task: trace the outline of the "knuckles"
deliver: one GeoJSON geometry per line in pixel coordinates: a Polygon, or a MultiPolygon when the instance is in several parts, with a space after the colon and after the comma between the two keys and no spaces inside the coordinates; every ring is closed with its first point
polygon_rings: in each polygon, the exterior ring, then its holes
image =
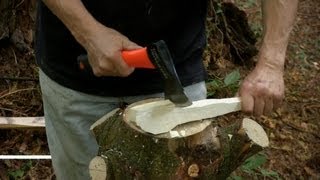
{"type": "Polygon", "coordinates": [[[125,77],[129,76],[132,72],[133,71],[129,68],[115,68],[113,64],[112,66],[112,63],[105,61],[99,61],[97,66],[94,69],[93,67],[93,72],[95,76],[99,77],[104,76],[114,76],[125,77]]]}
{"type": "Polygon", "coordinates": [[[244,112],[244,113],[249,115],[253,114],[253,109],[247,108],[242,108],[242,112],[244,112]]]}

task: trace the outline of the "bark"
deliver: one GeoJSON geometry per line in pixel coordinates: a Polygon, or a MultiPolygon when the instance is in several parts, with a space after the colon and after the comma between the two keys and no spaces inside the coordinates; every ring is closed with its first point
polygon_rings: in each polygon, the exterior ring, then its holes
{"type": "Polygon", "coordinates": [[[124,111],[120,109],[116,109],[105,116],[92,126],[92,130],[100,147],[98,156],[91,161],[90,170],[93,179],[125,179],[190,179],[194,178],[205,179],[225,179],[246,159],[261,150],[268,145],[268,139],[263,129],[255,122],[249,119],[239,120],[237,123],[227,127],[217,127],[210,125],[204,130],[199,133],[188,137],[176,139],[160,139],[147,135],[141,133],[133,129],[126,124],[123,119],[124,111]]]}

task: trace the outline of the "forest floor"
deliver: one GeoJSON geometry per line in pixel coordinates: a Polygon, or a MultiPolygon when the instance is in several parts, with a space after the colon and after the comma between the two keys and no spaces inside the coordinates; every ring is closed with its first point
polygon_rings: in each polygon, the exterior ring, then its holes
{"type": "MultiPolygon", "coordinates": [[[[264,127],[270,139],[270,146],[257,156],[247,162],[232,175],[230,179],[259,179],[263,177],[270,179],[320,179],[320,7],[320,0],[300,0],[298,15],[289,43],[285,68],[286,97],[282,108],[268,117],[253,118],[264,127]],[[256,164],[250,167],[250,163],[256,164]]],[[[22,6],[16,8],[16,15],[20,16],[17,20],[21,30],[16,32],[17,37],[22,36],[25,43],[30,49],[20,48],[11,44],[4,45],[0,43],[0,116],[8,117],[21,116],[43,116],[43,110],[39,85],[37,76],[38,72],[32,47],[34,21],[24,21],[31,18],[22,6]]],[[[0,129],[0,155],[45,155],[49,153],[44,129],[0,129]]],[[[0,160],[0,179],[55,179],[50,160],[0,160]]],[[[261,16],[260,5],[254,1],[237,0],[236,2],[245,10],[249,18],[251,27],[257,35],[261,35],[261,16]]],[[[220,72],[208,69],[215,78],[222,79],[236,67],[240,72],[242,79],[251,69],[234,65],[232,69],[225,65],[220,72]]],[[[224,116],[223,119],[230,121],[236,120],[242,114],[224,116]]],[[[220,92],[215,90],[216,96],[220,92]]]]}

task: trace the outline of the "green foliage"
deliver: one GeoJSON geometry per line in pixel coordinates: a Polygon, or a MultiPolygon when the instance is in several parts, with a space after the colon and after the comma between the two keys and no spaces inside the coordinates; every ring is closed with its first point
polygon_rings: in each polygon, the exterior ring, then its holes
{"type": "Polygon", "coordinates": [[[8,173],[9,177],[13,179],[20,179],[24,176],[25,172],[24,170],[20,169],[12,171],[10,171],[8,173]]]}
{"type": "Polygon", "coordinates": [[[310,53],[305,49],[296,44],[290,45],[291,48],[293,48],[294,53],[292,58],[296,59],[300,63],[298,63],[301,68],[306,69],[310,68],[309,57],[310,59],[309,55],[310,53]]]}
{"type": "Polygon", "coordinates": [[[215,13],[218,14],[222,14],[223,13],[222,6],[221,2],[217,3],[217,6],[215,8],[215,13]]]}
{"type": "Polygon", "coordinates": [[[242,170],[247,173],[252,174],[254,174],[256,169],[257,169],[265,163],[266,163],[267,160],[265,155],[263,154],[258,154],[256,155],[251,157],[247,159],[241,167],[241,171],[242,170]]]}
{"type": "Polygon", "coordinates": [[[281,179],[278,173],[274,171],[269,171],[264,169],[260,169],[261,174],[265,177],[268,177],[279,180],[281,179]]]}
{"type": "Polygon", "coordinates": [[[10,179],[14,179],[14,180],[18,179],[22,179],[25,175],[25,174],[32,166],[32,162],[30,159],[29,161],[23,164],[20,169],[10,170],[8,171],[8,175],[10,179]]]}
{"type": "Polygon", "coordinates": [[[306,52],[302,49],[300,49],[297,53],[296,57],[298,57],[296,58],[302,61],[305,62],[307,58],[306,52]]]}
{"type": "Polygon", "coordinates": [[[237,91],[239,87],[240,83],[239,84],[241,76],[239,70],[237,69],[226,75],[224,79],[217,78],[213,79],[212,79],[207,83],[208,91],[208,97],[212,97],[217,95],[227,96],[234,95],[237,91]],[[221,94],[224,93],[223,95],[221,94]]]}
{"type": "Polygon", "coordinates": [[[279,180],[281,179],[278,173],[274,171],[264,169],[262,166],[267,162],[267,157],[266,155],[262,153],[259,153],[247,159],[239,169],[242,175],[243,176],[235,175],[231,176],[227,179],[232,180],[237,180],[248,179],[244,177],[250,177],[250,179],[266,179],[264,178],[270,179],[274,179],[279,180]]]}
{"type": "Polygon", "coordinates": [[[251,29],[255,35],[255,37],[260,38],[262,37],[263,28],[261,23],[259,22],[254,22],[250,24],[251,28],[251,29]]]}
{"type": "Polygon", "coordinates": [[[224,85],[226,86],[230,86],[234,84],[237,84],[239,82],[240,78],[240,74],[238,69],[236,70],[235,70],[227,75],[224,79],[224,85]]]}
{"type": "Polygon", "coordinates": [[[231,180],[242,180],[244,179],[240,176],[232,176],[227,179],[231,180]]]}

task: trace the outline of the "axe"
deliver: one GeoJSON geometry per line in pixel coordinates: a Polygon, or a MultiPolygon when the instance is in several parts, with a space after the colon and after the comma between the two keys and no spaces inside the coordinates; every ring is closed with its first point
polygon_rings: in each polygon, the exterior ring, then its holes
{"type": "MultiPolygon", "coordinates": [[[[157,69],[160,73],[164,81],[164,89],[165,99],[169,100],[179,107],[185,107],[191,105],[192,103],[188,98],[185,93],[178,76],[174,65],[172,57],[168,48],[166,44],[162,39],[145,47],[140,49],[128,51],[122,51],[122,56],[124,60],[129,66],[137,68],[157,69]]],[[[91,67],[89,63],[87,55],[80,55],[77,59],[80,69],[83,70],[92,71],[91,67]]]]}

